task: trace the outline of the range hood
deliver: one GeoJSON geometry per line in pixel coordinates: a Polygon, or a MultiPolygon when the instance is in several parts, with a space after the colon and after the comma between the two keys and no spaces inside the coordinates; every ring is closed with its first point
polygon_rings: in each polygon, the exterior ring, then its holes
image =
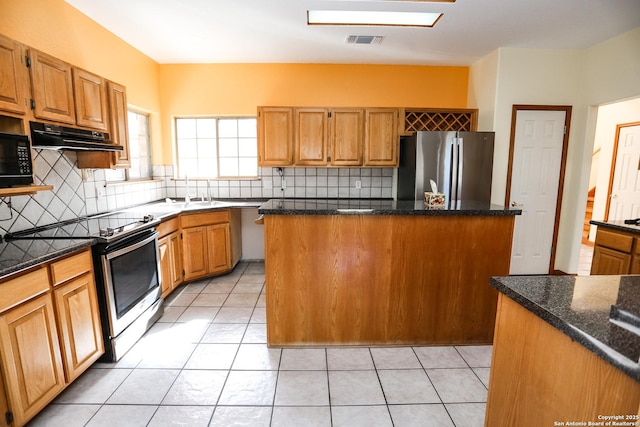
{"type": "Polygon", "coordinates": [[[32,148],[41,149],[57,150],[80,151],[122,151],[123,147],[112,142],[109,138],[109,134],[105,132],[100,132],[56,125],[38,122],[30,122],[32,148]]]}

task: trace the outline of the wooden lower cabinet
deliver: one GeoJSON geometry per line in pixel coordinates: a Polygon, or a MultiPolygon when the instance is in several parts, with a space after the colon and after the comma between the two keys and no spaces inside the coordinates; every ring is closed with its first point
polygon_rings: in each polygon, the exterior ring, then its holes
{"type": "Polygon", "coordinates": [[[620,275],[627,274],[629,271],[631,263],[631,254],[626,253],[600,246],[595,246],[594,251],[591,274],[610,275],[620,275]]]}
{"type": "Polygon", "coordinates": [[[173,290],[179,286],[182,281],[182,252],[181,248],[182,244],[179,231],[175,231],[170,234],[159,239],[158,246],[161,270],[162,278],[162,294],[163,298],[170,294],[173,290]]]}
{"type": "Polygon", "coordinates": [[[90,249],[85,249],[77,253],[41,266],[24,273],[18,273],[0,282],[0,369],[1,373],[0,408],[6,401],[6,409],[1,415],[10,414],[14,426],[23,426],[104,353],[102,335],[90,249]],[[6,399],[1,398],[4,391],[6,399]]]}
{"type": "Polygon", "coordinates": [[[208,263],[210,272],[213,273],[224,271],[232,268],[231,262],[230,227],[228,223],[209,226],[207,228],[208,252],[208,263]]]}
{"type": "Polygon", "coordinates": [[[501,293],[499,298],[487,401],[485,427],[518,426],[523,427],[554,426],[567,421],[600,422],[599,416],[608,415],[630,416],[638,413],[640,402],[640,387],[638,382],[517,303],[501,293]]]}
{"type": "Polygon", "coordinates": [[[104,352],[95,281],[92,273],[87,273],[53,290],[62,343],[66,382],[71,382],[92,365],[104,352]]]}
{"type": "Polygon", "coordinates": [[[65,388],[64,372],[51,294],[45,294],[8,311],[0,316],[0,350],[5,384],[15,425],[23,425],[40,411],[59,393],[65,388]]]}
{"type": "Polygon", "coordinates": [[[184,280],[186,281],[210,275],[225,272],[232,270],[241,257],[241,245],[239,237],[239,230],[241,226],[240,214],[238,209],[225,209],[205,213],[183,214],[180,218],[183,240],[184,280]]]}
{"type": "Polygon", "coordinates": [[[264,215],[267,337],[270,346],[488,344],[492,343],[498,292],[487,284],[491,276],[508,275],[514,222],[514,216],[433,216],[411,215],[264,215]]]}
{"type": "Polygon", "coordinates": [[[184,249],[183,254],[185,275],[183,279],[188,280],[206,275],[209,271],[208,262],[208,251],[207,230],[206,226],[187,228],[183,230],[183,239],[184,249]]]}
{"type": "Polygon", "coordinates": [[[616,228],[608,228],[602,225],[598,225],[590,275],[613,275],[640,274],[640,237],[636,234],[629,232],[625,232],[616,228]]]}

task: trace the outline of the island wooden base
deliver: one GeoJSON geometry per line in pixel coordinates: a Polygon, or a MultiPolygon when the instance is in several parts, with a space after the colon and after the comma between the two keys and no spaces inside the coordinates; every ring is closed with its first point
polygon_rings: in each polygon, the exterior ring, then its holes
{"type": "Polygon", "coordinates": [[[514,216],[416,216],[380,215],[265,215],[265,256],[268,345],[275,346],[458,344],[492,343],[498,292],[488,284],[490,276],[508,275],[514,216]]]}
{"type": "MultiPolygon", "coordinates": [[[[640,414],[640,383],[622,372],[506,296],[500,293],[485,421],[485,427],[515,426],[528,427],[568,425],[566,421],[581,422],[601,422],[600,416],[623,416],[640,414]]],[[[624,419],[618,421],[640,421],[624,419]]]]}

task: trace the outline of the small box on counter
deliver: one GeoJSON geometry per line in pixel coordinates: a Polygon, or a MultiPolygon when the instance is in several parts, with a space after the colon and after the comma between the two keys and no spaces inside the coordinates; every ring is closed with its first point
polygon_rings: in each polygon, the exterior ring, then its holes
{"type": "Polygon", "coordinates": [[[425,204],[428,208],[433,209],[444,209],[446,206],[446,197],[444,193],[425,192],[424,194],[425,200],[425,204]]]}

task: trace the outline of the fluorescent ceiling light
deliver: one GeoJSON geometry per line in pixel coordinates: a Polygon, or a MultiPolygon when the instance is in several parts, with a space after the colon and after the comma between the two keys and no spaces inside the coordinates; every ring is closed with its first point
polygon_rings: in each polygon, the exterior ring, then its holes
{"type": "Polygon", "coordinates": [[[404,26],[433,27],[443,13],[413,12],[368,11],[347,11],[325,10],[309,10],[307,13],[308,25],[342,25],[375,26],[404,26]]]}

